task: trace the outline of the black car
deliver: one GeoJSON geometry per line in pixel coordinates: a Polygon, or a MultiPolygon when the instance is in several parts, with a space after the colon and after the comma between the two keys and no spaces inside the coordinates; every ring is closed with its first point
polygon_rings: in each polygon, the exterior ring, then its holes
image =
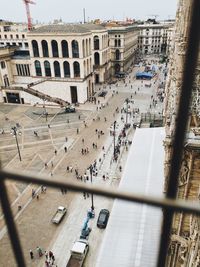
{"type": "Polygon", "coordinates": [[[103,91],[98,94],[99,97],[103,97],[106,96],[107,92],[108,91],[103,91]]]}
{"type": "Polygon", "coordinates": [[[68,113],[74,113],[76,111],[74,106],[69,106],[65,108],[65,112],[68,113]]]}
{"type": "Polygon", "coordinates": [[[106,228],[109,216],[109,211],[106,209],[102,209],[99,214],[97,222],[97,227],[102,228],[106,228]]]}

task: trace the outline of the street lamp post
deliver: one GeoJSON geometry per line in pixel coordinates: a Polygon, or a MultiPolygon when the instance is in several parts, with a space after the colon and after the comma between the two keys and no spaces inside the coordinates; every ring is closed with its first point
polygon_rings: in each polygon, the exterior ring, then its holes
{"type": "MultiPolygon", "coordinates": [[[[91,193],[91,199],[92,205],[91,206],[91,210],[94,211],[94,206],[93,193],[91,193]]],[[[92,183],[92,179],[93,167],[94,166],[90,165],[90,173],[91,185],[92,183]]]]}
{"type": "Polygon", "coordinates": [[[126,124],[127,126],[128,118],[128,105],[129,101],[127,97],[126,102],[127,106],[126,107],[126,124]]]}
{"type": "Polygon", "coordinates": [[[118,122],[114,121],[113,127],[113,131],[114,143],[114,148],[113,155],[115,159],[115,149],[116,151],[115,146],[115,137],[116,123],[118,122]]]}
{"type": "Polygon", "coordinates": [[[15,126],[11,128],[13,130],[13,134],[15,137],[17,147],[18,151],[18,153],[20,161],[22,161],[22,160],[19,147],[17,135],[17,129],[15,126]]]}

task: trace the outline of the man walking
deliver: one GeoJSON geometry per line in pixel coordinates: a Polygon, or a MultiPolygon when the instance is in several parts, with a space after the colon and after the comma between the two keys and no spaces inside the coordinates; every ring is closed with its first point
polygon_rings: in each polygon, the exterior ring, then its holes
{"type": "Polygon", "coordinates": [[[30,258],[33,259],[34,257],[34,255],[31,249],[29,253],[30,253],[30,258]]]}

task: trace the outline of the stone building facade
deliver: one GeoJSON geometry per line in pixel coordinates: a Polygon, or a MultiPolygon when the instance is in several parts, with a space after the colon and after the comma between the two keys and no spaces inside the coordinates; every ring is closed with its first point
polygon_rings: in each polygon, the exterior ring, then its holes
{"type": "MultiPolygon", "coordinates": [[[[182,76],[186,51],[186,43],[188,35],[188,22],[190,18],[191,5],[191,1],[183,0],[179,0],[179,3],[176,18],[174,42],[172,48],[171,58],[169,64],[169,73],[166,86],[165,111],[164,110],[166,124],[165,157],[165,190],[167,187],[167,179],[172,151],[172,139],[174,134],[175,122],[180,95],[180,89],[182,81],[182,76]]],[[[179,176],[179,180],[177,198],[190,200],[199,202],[200,198],[200,114],[200,56],[199,54],[196,70],[195,81],[193,87],[193,95],[190,108],[190,115],[188,119],[188,125],[187,129],[181,168],[179,176]]],[[[173,219],[173,223],[171,231],[171,237],[166,266],[169,267],[196,267],[200,266],[200,252],[199,248],[200,236],[200,220],[198,216],[182,213],[176,213],[173,219]]]]}
{"type": "MultiPolygon", "coordinates": [[[[88,24],[58,24],[56,25],[48,25],[40,27],[27,33],[27,40],[29,49],[29,53],[15,53],[10,56],[12,62],[11,66],[12,70],[12,77],[9,77],[11,73],[7,74],[10,81],[14,81],[8,85],[2,82],[2,97],[9,102],[13,100],[8,97],[10,93],[14,94],[14,87],[21,85],[24,87],[34,86],[34,90],[55,98],[58,97],[69,103],[83,103],[95,94],[95,83],[104,83],[110,76],[110,66],[108,40],[108,33],[106,29],[100,25],[88,24]]],[[[43,101],[27,93],[24,89],[23,92],[15,92],[17,103],[28,103],[32,104],[43,101]]]]}
{"type": "Polygon", "coordinates": [[[126,72],[134,62],[137,55],[137,53],[138,27],[136,26],[125,26],[121,27],[116,27],[108,28],[109,38],[110,55],[112,67],[112,75],[114,75],[120,72],[126,72]]]}
{"type": "Polygon", "coordinates": [[[27,26],[26,24],[14,23],[2,20],[1,22],[0,20],[0,47],[9,46],[17,46],[19,49],[28,50],[29,47],[28,44],[26,36],[27,34],[27,29],[26,31],[27,26]]]}
{"type": "Polygon", "coordinates": [[[173,31],[174,23],[170,22],[166,22],[164,23],[160,23],[152,24],[146,23],[137,27],[139,28],[138,45],[139,53],[144,54],[168,54],[170,50],[172,42],[173,31]]]}

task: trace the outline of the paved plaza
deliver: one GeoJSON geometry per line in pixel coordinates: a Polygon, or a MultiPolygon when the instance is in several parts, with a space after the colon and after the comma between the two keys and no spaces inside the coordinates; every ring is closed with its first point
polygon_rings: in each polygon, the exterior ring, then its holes
{"type": "MultiPolygon", "coordinates": [[[[125,99],[134,100],[130,109],[139,108],[140,112],[162,112],[162,103],[158,103],[155,107],[151,107],[152,97],[156,98],[157,86],[163,78],[161,73],[159,78],[155,78],[151,88],[147,88],[134,78],[135,68],[126,79],[126,83],[121,82],[117,85],[106,86],[107,93],[106,97],[97,97],[97,105],[86,103],[79,106],[76,113],[63,113],[63,109],[52,107],[45,107],[49,114],[47,118],[43,115],[44,108],[21,105],[0,105],[0,134],[0,153],[2,166],[6,169],[46,174],[51,179],[56,179],[57,175],[63,180],[76,180],[74,168],[83,176],[90,164],[97,160],[98,174],[94,177],[93,182],[103,186],[117,187],[121,179],[120,165],[124,166],[129,152],[123,148],[117,162],[112,162],[113,150],[113,138],[110,134],[113,122],[117,120],[117,135],[124,126],[125,114],[117,113],[116,109],[126,108],[125,99]],[[15,138],[10,133],[12,127],[18,124],[18,139],[22,161],[19,161],[15,138]],[[82,149],[89,149],[88,155],[82,155],[82,149]],[[96,130],[103,131],[103,135],[96,134],[96,130]],[[103,180],[102,175],[108,175],[109,179],[103,180]],[[66,172],[67,167],[71,168],[73,172],[66,172]],[[93,148],[92,143],[97,144],[97,149],[93,148]]],[[[31,260],[29,254],[30,248],[35,252],[37,245],[46,250],[51,250],[55,253],[57,267],[65,267],[73,242],[79,237],[81,228],[88,209],[92,206],[90,197],[85,200],[82,193],[76,194],[68,191],[64,196],[61,191],[48,188],[46,193],[42,194],[36,185],[13,182],[7,182],[12,209],[19,232],[27,265],[33,267],[44,266],[44,257],[31,260]],[[59,205],[67,206],[68,212],[60,226],[53,225],[50,220],[59,205]],[[32,199],[31,195],[32,189],[38,190],[39,199],[32,199]],[[18,205],[22,205],[22,209],[18,212],[18,205]]],[[[98,254],[98,250],[105,231],[99,230],[96,226],[97,214],[101,208],[108,208],[111,212],[113,201],[99,197],[94,196],[96,217],[91,221],[92,231],[89,238],[90,248],[89,254],[84,265],[92,267],[98,254]]],[[[0,217],[0,259],[2,267],[16,266],[11,249],[2,213],[0,217]]],[[[127,133],[127,139],[132,140],[135,131],[132,126],[127,133]]],[[[128,115],[128,121],[132,124],[137,117],[133,118],[128,115]]]]}

